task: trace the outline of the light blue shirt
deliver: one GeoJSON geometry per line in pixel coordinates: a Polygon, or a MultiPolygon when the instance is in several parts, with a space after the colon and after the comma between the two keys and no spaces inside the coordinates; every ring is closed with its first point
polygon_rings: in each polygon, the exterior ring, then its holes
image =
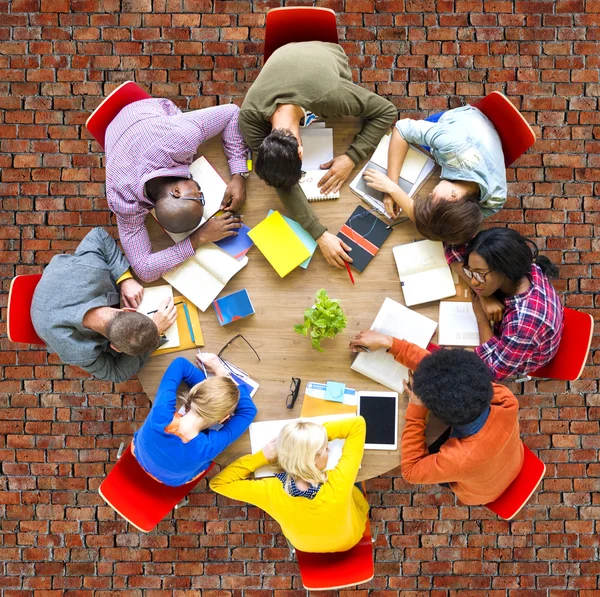
{"type": "Polygon", "coordinates": [[[444,112],[437,123],[421,120],[403,119],[398,121],[395,126],[406,141],[410,143],[429,146],[436,162],[441,166],[443,179],[476,182],[480,189],[480,202],[484,218],[496,213],[504,206],[507,195],[506,168],[500,139],[491,121],[479,110],[471,106],[465,106],[444,112]]]}

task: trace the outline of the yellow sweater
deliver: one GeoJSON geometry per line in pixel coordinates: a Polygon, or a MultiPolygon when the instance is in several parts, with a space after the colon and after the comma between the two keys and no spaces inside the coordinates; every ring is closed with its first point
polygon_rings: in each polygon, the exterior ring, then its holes
{"type": "Polygon", "coordinates": [[[253,471],[268,463],[262,451],[245,456],[232,463],[211,480],[210,487],[216,492],[230,498],[248,502],[262,509],[279,523],[283,533],[294,547],[302,551],[319,553],[345,551],[357,544],[365,530],[369,506],[361,491],[354,485],[363,455],[366,431],[366,425],[363,417],[354,417],[325,423],[329,440],[345,439],[342,455],[335,469],[327,472],[327,480],[312,500],[304,497],[293,497],[286,493],[280,480],[273,477],[254,480],[249,478],[253,471]]]}

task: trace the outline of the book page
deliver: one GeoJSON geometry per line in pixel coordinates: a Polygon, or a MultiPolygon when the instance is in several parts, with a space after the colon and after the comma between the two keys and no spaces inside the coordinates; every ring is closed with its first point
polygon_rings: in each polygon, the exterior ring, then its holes
{"type": "Polygon", "coordinates": [[[456,289],[451,269],[447,265],[441,268],[421,272],[406,276],[401,279],[401,286],[406,306],[412,306],[451,297],[456,295],[456,289]]]}
{"type": "Polygon", "coordinates": [[[197,249],[193,258],[194,260],[225,286],[230,279],[248,263],[248,256],[244,256],[238,261],[213,243],[206,243],[197,249]]]}
{"type": "MultiPolygon", "coordinates": [[[[333,129],[329,128],[312,128],[308,127],[300,130],[303,148],[302,170],[306,171],[313,170],[320,170],[320,165],[328,162],[333,159],[334,155],[333,148],[333,129]]],[[[325,173],[325,169],[321,172],[325,173]]]]}
{"type": "MultiPolygon", "coordinates": [[[[370,329],[401,339],[411,342],[425,349],[432,337],[437,326],[436,322],[390,299],[386,298],[373,324],[370,329]]],[[[372,353],[359,353],[352,364],[352,369],[400,393],[404,393],[403,380],[408,378],[408,369],[393,359],[385,350],[381,349],[372,353]]]]}
{"type": "Polygon", "coordinates": [[[441,242],[428,240],[423,240],[393,247],[393,253],[399,275],[402,280],[404,276],[425,271],[448,267],[444,252],[443,244],[441,242]]]}
{"type": "Polygon", "coordinates": [[[339,191],[326,194],[322,194],[318,185],[318,183],[322,178],[326,171],[324,170],[310,170],[305,172],[299,183],[302,190],[309,201],[318,199],[319,200],[336,199],[340,197],[339,191]]]}
{"type": "Polygon", "coordinates": [[[439,320],[438,343],[442,346],[478,346],[480,343],[479,330],[471,302],[461,302],[441,301],[439,308],[439,320]]]}
{"type": "MultiPolygon", "coordinates": [[[[158,309],[159,306],[165,299],[173,297],[173,291],[170,285],[157,286],[144,288],[143,298],[136,311],[142,313],[151,317],[153,313],[149,313],[158,309]]],[[[168,342],[159,347],[158,350],[178,347],[180,343],[177,321],[165,332],[168,342]]]]}

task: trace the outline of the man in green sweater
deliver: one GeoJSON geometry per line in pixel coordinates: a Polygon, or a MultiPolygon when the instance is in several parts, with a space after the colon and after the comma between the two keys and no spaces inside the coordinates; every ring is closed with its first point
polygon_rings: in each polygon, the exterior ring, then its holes
{"type": "Polygon", "coordinates": [[[367,157],[397,118],[397,110],[390,102],[354,84],[347,56],[339,45],[321,42],[288,43],[272,54],[248,92],[240,111],[239,124],[246,142],[255,155],[255,170],[258,176],[276,189],[280,198],[291,214],[315,239],[328,263],[340,268],[353,260],[345,253],[351,249],[322,225],[299,186],[303,150],[299,128],[315,115],[323,119],[335,117],[352,116],[363,118],[363,126],[344,155],[338,156],[320,167],[328,170],[319,182],[322,194],[339,191],[355,165],[367,157]]]}

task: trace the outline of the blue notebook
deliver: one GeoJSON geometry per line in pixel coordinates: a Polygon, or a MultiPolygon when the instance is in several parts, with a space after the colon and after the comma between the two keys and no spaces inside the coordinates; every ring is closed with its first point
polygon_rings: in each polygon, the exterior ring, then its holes
{"type": "Polygon", "coordinates": [[[221,326],[225,325],[237,320],[255,313],[254,309],[248,294],[247,290],[244,289],[232,294],[216,299],[213,304],[218,320],[221,326]]]}
{"type": "Polygon", "coordinates": [[[243,224],[241,228],[238,231],[238,235],[225,238],[215,242],[216,245],[236,259],[239,260],[245,255],[252,246],[253,242],[248,235],[250,228],[243,224]]]}

